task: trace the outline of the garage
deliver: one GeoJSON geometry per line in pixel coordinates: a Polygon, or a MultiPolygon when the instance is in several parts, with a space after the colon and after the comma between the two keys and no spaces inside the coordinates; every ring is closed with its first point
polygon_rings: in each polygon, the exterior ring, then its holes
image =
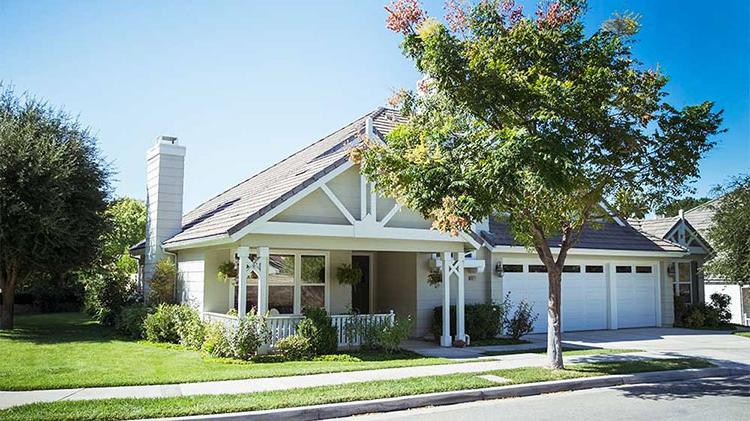
{"type": "MultiPolygon", "coordinates": [[[[562,278],[562,303],[561,307],[563,331],[607,329],[607,295],[607,285],[604,265],[566,265],[562,278]]],[[[546,271],[543,265],[512,265],[504,265],[503,288],[505,293],[510,292],[510,298],[516,304],[522,299],[526,299],[533,307],[535,312],[540,314],[534,326],[534,331],[538,333],[547,331],[547,319],[546,315],[548,288],[548,280],[546,271]]]]}
{"type": "Polygon", "coordinates": [[[653,266],[624,265],[616,265],[615,270],[616,283],[617,328],[649,327],[657,326],[656,304],[657,300],[656,296],[657,284],[655,271],[653,266]]]}

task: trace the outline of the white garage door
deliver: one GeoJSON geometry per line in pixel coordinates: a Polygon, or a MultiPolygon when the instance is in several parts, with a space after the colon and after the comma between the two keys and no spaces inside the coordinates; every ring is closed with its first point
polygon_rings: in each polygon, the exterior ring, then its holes
{"type": "Polygon", "coordinates": [[[586,270],[586,266],[570,265],[562,275],[562,331],[590,330],[607,329],[607,290],[606,277],[602,266],[589,266],[589,271],[586,270]]]}
{"type": "MultiPolygon", "coordinates": [[[[602,266],[595,266],[594,272],[586,272],[586,265],[569,265],[562,277],[562,329],[566,331],[607,329],[607,291],[606,278],[602,266]]],[[[538,265],[523,265],[523,272],[518,272],[520,265],[504,265],[503,289],[506,293],[510,292],[511,301],[517,303],[523,298],[533,305],[534,312],[540,314],[534,326],[534,332],[539,333],[547,331],[547,308],[548,280],[546,272],[535,272],[543,269],[538,265]]]]}
{"type": "MultiPolygon", "coordinates": [[[[547,332],[547,307],[548,281],[546,273],[528,273],[528,269],[527,265],[522,265],[504,265],[503,290],[505,294],[510,293],[510,299],[513,303],[517,304],[520,300],[525,299],[533,306],[533,312],[540,314],[534,325],[534,333],[547,332]],[[524,272],[511,272],[520,269],[524,272]]],[[[515,310],[511,308],[511,313],[515,310]]]]}
{"type": "Polygon", "coordinates": [[[641,327],[649,327],[656,326],[656,276],[652,266],[627,266],[617,265],[616,270],[616,288],[617,306],[618,328],[641,327]]]}

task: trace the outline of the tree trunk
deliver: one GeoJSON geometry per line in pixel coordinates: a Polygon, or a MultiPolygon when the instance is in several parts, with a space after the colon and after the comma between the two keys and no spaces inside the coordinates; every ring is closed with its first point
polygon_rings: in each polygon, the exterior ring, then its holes
{"type": "Polygon", "coordinates": [[[553,369],[563,369],[562,345],[561,338],[561,271],[555,267],[555,270],[548,270],[548,281],[549,285],[548,298],[548,332],[547,351],[549,367],[553,369]]]}
{"type": "Polygon", "coordinates": [[[16,280],[17,274],[13,271],[7,271],[11,273],[3,274],[4,277],[2,295],[2,313],[0,316],[0,330],[12,330],[14,327],[14,304],[16,280]]]}

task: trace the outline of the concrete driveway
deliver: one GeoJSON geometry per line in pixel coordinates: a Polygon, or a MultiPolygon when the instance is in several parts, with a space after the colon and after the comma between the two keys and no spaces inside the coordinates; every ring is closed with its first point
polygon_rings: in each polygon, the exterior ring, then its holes
{"type": "MultiPolygon", "coordinates": [[[[709,359],[720,366],[750,369],[750,338],[733,335],[726,331],[697,330],[676,328],[636,328],[630,329],[572,332],[563,333],[563,343],[587,347],[640,349],[648,352],[666,355],[699,357],[709,359]]],[[[533,342],[544,342],[547,334],[537,334],[528,336],[533,342]]]]}

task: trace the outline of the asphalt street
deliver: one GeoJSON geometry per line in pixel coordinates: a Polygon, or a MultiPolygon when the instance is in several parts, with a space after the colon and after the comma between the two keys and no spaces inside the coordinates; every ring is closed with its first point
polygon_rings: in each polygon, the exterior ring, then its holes
{"type": "Polygon", "coordinates": [[[581,421],[646,420],[713,421],[750,420],[750,374],[738,377],[705,379],[654,384],[632,385],[490,401],[483,401],[461,404],[351,417],[350,420],[442,420],[449,421],[468,420],[472,421],[489,420],[519,420],[550,421],[572,420],[581,421]]]}

